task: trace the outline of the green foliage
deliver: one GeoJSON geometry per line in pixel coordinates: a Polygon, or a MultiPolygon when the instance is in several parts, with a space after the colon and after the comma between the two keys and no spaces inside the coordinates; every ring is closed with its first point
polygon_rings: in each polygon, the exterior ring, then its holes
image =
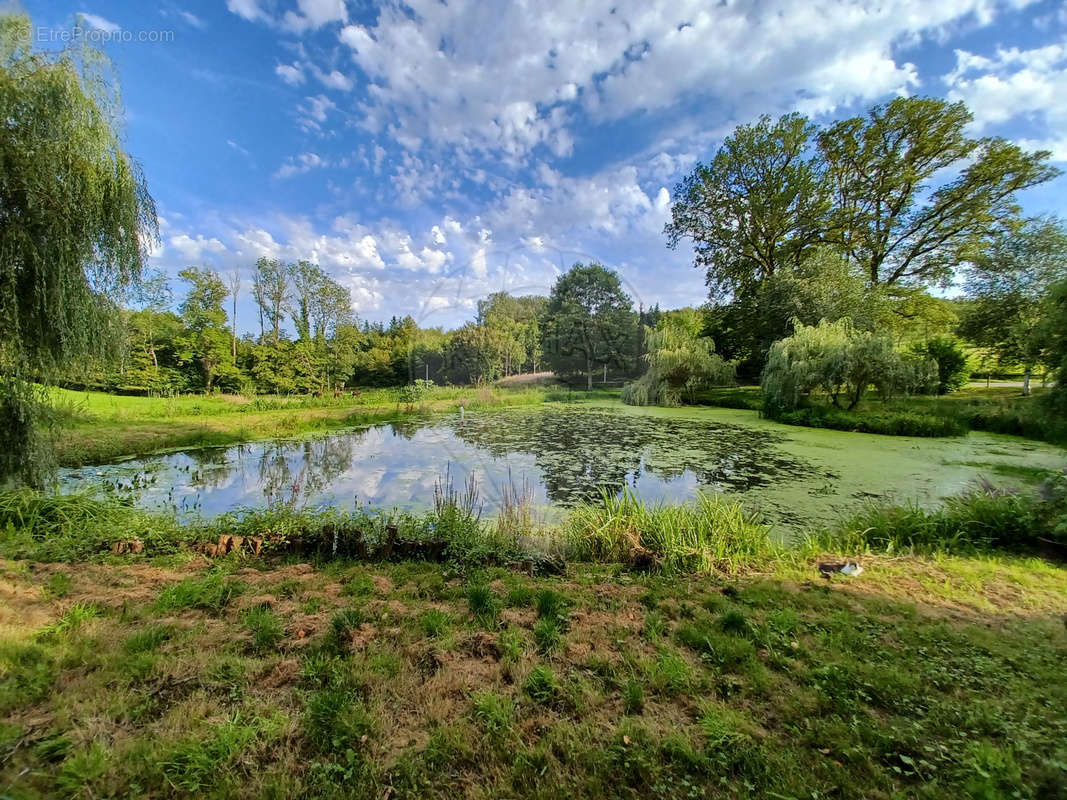
{"type": "Polygon", "coordinates": [[[58,674],[59,669],[54,652],[54,648],[35,643],[17,643],[4,641],[0,643],[0,712],[4,713],[23,704],[36,703],[48,695],[58,674]]]}
{"type": "Polygon", "coordinates": [[[252,639],[251,645],[254,651],[261,652],[273,651],[284,636],[284,629],[280,619],[271,608],[264,606],[256,606],[242,611],[242,623],[251,635],[252,639]]]}
{"type": "Polygon", "coordinates": [[[332,686],[313,692],[307,699],[304,717],[304,732],[307,739],[316,751],[324,754],[343,753],[347,749],[358,751],[364,747],[368,737],[374,734],[377,727],[377,721],[356,694],[347,688],[332,686]]]}
{"type": "Polygon", "coordinates": [[[476,692],[472,697],[472,715],[483,727],[490,740],[497,745],[506,744],[514,735],[514,724],[515,710],[513,701],[494,692],[488,690],[476,692]]]}
{"type": "Polygon", "coordinates": [[[645,339],[647,371],[638,381],[627,385],[622,392],[622,402],[634,405],[652,405],[679,406],[683,397],[689,402],[693,402],[696,392],[711,385],[729,382],[733,377],[733,369],[714,352],[714,343],[710,338],[699,336],[701,321],[697,312],[691,308],[675,312],[667,312],[661,316],[656,328],[645,328],[645,339]]]}
{"type": "Polygon", "coordinates": [[[1048,481],[1040,494],[999,492],[989,487],[980,487],[966,494],[946,499],[937,509],[927,509],[914,504],[873,506],[838,528],[815,536],[812,541],[818,546],[845,551],[864,550],[879,552],[931,553],[936,552],[966,553],[990,549],[1026,551],[1040,547],[1039,538],[1067,544],[1067,526],[1063,521],[1067,512],[1067,481],[1062,475],[1048,481]]]}
{"type": "Polygon", "coordinates": [[[503,375],[505,362],[514,356],[513,346],[514,341],[496,329],[468,322],[449,336],[444,352],[444,373],[450,381],[462,384],[482,383],[496,380],[503,375]]]}
{"type": "Polygon", "coordinates": [[[123,642],[123,649],[130,654],[151,653],[158,649],[174,635],[174,630],[172,626],[164,624],[152,624],[132,634],[123,642]]]}
{"type": "Polygon", "coordinates": [[[467,588],[466,596],[470,613],[484,624],[491,624],[495,621],[498,610],[498,605],[492,590],[487,584],[475,583],[467,588]]]}
{"type": "Polygon", "coordinates": [[[217,273],[211,270],[189,267],[179,272],[179,277],[189,285],[189,290],[179,309],[186,328],[177,340],[178,357],[181,362],[197,362],[201,371],[201,384],[206,392],[211,392],[219,379],[228,380],[227,389],[237,389],[236,370],[231,360],[231,334],[227,327],[227,317],[223,305],[229,291],[217,273]]]}
{"type": "Polygon", "coordinates": [[[155,603],[155,610],[159,613],[168,613],[193,608],[218,613],[228,606],[231,601],[243,592],[243,584],[237,580],[231,579],[221,570],[215,569],[199,577],[188,578],[163,590],[155,603]]]}
{"type": "Polygon", "coordinates": [[[168,784],[184,792],[195,793],[208,789],[217,783],[221,774],[235,761],[269,728],[264,720],[245,720],[237,713],[232,718],[212,728],[206,737],[186,739],[173,745],[162,761],[161,768],[168,784]]]}
{"type": "Polygon", "coordinates": [[[417,379],[412,383],[401,387],[399,391],[399,401],[409,406],[409,408],[422,401],[431,394],[435,383],[431,380],[417,379]]]}
{"type": "Polygon", "coordinates": [[[953,338],[945,336],[932,338],[916,344],[911,348],[913,353],[936,364],[937,374],[937,382],[936,393],[940,395],[955,391],[965,386],[970,377],[969,359],[960,342],[953,338]]]}
{"type": "Polygon", "coordinates": [[[1001,363],[1018,362],[1024,366],[1026,383],[1023,393],[1029,393],[1029,376],[1034,367],[1043,361],[1054,368],[1058,364],[1053,349],[1046,349],[1053,331],[1045,321],[1056,301],[1050,301],[1051,290],[1057,283],[1067,280],[1067,232],[1060,221],[1050,218],[1035,218],[1002,233],[988,250],[972,260],[965,284],[968,297],[973,300],[962,321],[961,332],[967,339],[993,352],[1001,363]]]}
{"type": "Polygon", "coordinates": [[[645,704],[644,688],[640,681],[632,677],[623,685],[621,694],[624,713],[628,715],[640,714],[644,710],[645,704]]]}
{"type": "Polygon", "coordinates": [[[534,626],[534,637],[537,648],[541,654],[548,655],[558,648],[562,640],[560,620],[556,617],[540,618],[534,626]]]}
{"type": "Polygon", "coordinates": [[[682,505],[650,505],[643,502],[629,490],[617,497],[605,492],[601,504],[575,507],[565,522],[565,534],[573,557],[620,562],[648,568],[656,566],[671,572],[698,572],[714,570],[733,570],[744,566],[757,564],[773,555],[775,548],[768,536],[768,529],[738,503],[727,501],[715,495],[701,494],[695,502],[682,505]]]}
{"type": "Polygon", "coordinates": [[[1045,339],[1047,344],[1050,363],[1055,366],[1055,385],[1047,403],[1053,419],[1061,420],[1060,428],[1063,428],[1062,420],[1067,419],[1067,280],[1052,287],[1049,298],[1047,313],[1043,322],[1045,339]]]}
{"type": "Polygon", "coordinates": [[[691,239],[696,252],[695,266],[705,270],[711,301],[708,330],[726,358],[737,361],[743,374],[758,374],[771,343],[788,335],[793,317],[808,325],[848,318],[867,331],[914,328],[924,336],[941,332],[944,307],[924,287],[950,284],[956,266],[980,257],[1002,230],[1013,228],[1017,218],[1016,193],[1054,178],[1060,171],[1048,164],[1049,152],[1029,153],[1000,138],[968,138],[966,128],[972,117],[963,104],[930,98],[902,97],[871,109],[865,116],[839,121],[819,130],[798,113],[739,126],[725,141],[710,164],[698,164],[673,192],[672,221],[665,227],[670,247],[691,239]]]}
{"type": "Polygon", "coordinates": [[[829,203],[821,162],[808,152],[817,129],[803,116],[793,113],[774,120],[764,115],[755,124],[738,126],[724,142],[710,164],[700,164],[675,188],[671,222],[665,227],[671,248],[684,239],[692,240],[696,254],[696,266],[705,269],[712,300],[749,293],[753,287],[780,271],[795,268],[819,240],[819,229],[829,203]]]}
{"type": "Polygon", "coordinates": [[[40,559],[73,561],[99,557],[102,552],[107,552],[121,534],[139,538],[156,552],[173,552],[196,536],[195,530],[180,527],[173,518],[136,509],[110,498],[83,493],[60,494],[24,489],[0,491],[0,542],[9,557],[32,557],[40,559]]]}
{"type": "Polygon", "coordinates": [[[146,246],[158,237],[155,209],[137,165],[122,149],[118,94],[103,54],[86,46],[34,52],[33,26],[26,16],[7,12],[0,16],[0,115],[6,121],[0,144],[0,161],[4,164],[0,203],[6,223],[0,229],[0,401],[0,484],[14,479],[41,485],[49,471],[49,442],[41,426],[46,426],[41,391],[33,382],[54,379],[58,368],[73,359],[105,356],[116,340],[116,298],[140,277],[146,246]]]}
{"type": "Polygon", "coordinates": [[[765,411],[772,417],[797,408],[809,400],[814,393],[823,392],[836,407],[845,398],[851,410],[859,404],[870,385],[874,385],[884,399],[902,391],[915,391],[926,387],[932,379],[933,366],[917,359],[908,359],[896,351],[890,338],[873,333],[857,330],[847,318],[836,322],[822,322],[814,327],[797,322],[794,335],[772,345],[761,379],[765,411]]]}
{"type": "Polygon", "coordinates": [[[965,105],[934,98],[900,97],[871,109],[865,116],[839,121],[818,134],[818,144],[833,190],[833,203],[827,222],[835,244],[857,264],[872,284],[921,283],[943,284],[950,280],[953,267],[980,252],[997,225],[1012,221],[1017,213],[1014,193],[1054,178],[1060,171],[1048,165],[1049,152],[1028,153],[1008,141],[996,138],[974,139],[965,134],[972,117],[965,105]],[[954,176],[937,186],[936,179],[943,175],[954,176]]]}
{"type": "Polygon", "coordinates": [[[596,263],[585,265],[577,263],[557,280],[550,295],[543,322],[541,343],[545,361],[560,376],[586,375],[588,389],[592,389],[594,372],[599,367],[628,368],[636,350],[637,319],[632,310],[632,300],[623,290],[617,274],[596,263]]]}
{"type": "Polygon", "coordinates": [[[537,704],[550,706],[559,702],[562,694],[562,689],[559,680],[551,668],[546,665],[537,665],[530,672],[523,683],[523,691],[537,704]]]}

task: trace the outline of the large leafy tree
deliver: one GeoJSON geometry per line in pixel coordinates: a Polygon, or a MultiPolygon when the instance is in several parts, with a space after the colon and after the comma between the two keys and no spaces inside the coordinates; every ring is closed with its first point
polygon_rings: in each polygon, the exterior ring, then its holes
{"type": "Polygon", "coordinates": [[[775,121],[764,115],[756,124],[739,126],[723,143],[710,164],[700,164],[676,188],[671,221],[666,227],[669,245],[674,248],[683,238],[693,241],[697,266],[704,268],[713,300],[747,293],[780,271],[798,268],[810,248],[818,243],[829,201],[821,162],[810,146],[817,130],[804,116],[791,113],[775,121]]]}
{"type": "Polygon", "coordinates": [[[1034,367],[1041,362],[1047,344],[1044,323],[1050,289],[1056,283],[1067,280],[1067,231],[1059,220],[1051,218],[1032,218],[1015,230],[1002,234],[990,249],[976,258],[967,273],[965,289],[973,301],[961,324],[961,333],[977,345],[991,349],[1001,362],[1022,364],[1024,371],[1024,394],[1030,394],[1030,380],[1034,367]]]}
{"type": "Polygon", "coordinates": [[[514,296],[504,292],[497,292],[478,302],[478,321],[498,332],[505,340],[503,355],[503,375],[509,375],[525,369],[536,371],[540,357],[540,318],[543,314],[548,300],[540,296],[514,296]]]}
{"type": "Polygon", "coordinates": [[[1055,383],[1049,399],[1051,407],[1061,420],[1067,418],[1067,280],[1052,286],[1049,295],[1046,315],[1042,325],[1042,331],[1045,338],[1048,359],[1055,371],[1055,383]]]}
{"type": "Polygon", "coordinates": [[[557,374],[568,375],[585,374],[588,388],[592,388],[594,371],[599,367],[624,366],[633,353],[636,336],[636,315],[632,309],[632,300],[623,290],[617,274],[596,263],[585,265],[577,262],[568,272],[559,277],[551,291],[542,327],[542,347],[544,358],[557,374]]]}
{"type": "Polygon", "coordinates": [[[956,265],[980,253],[1003,226],[1018,215],[1015,193],[1055,177],[1060,172],[1047,163],[1049,152],[1028,153],[1012,143],[998,138],[977,139],[966,136],[965,128],[973,117],[964,105],[933,98],[902,97],[871,109],[866,116],[839,121],[819,134],[818,143],[833,192],[833,209],[826,224],[828,237],[861,268],[871,284],[947,284],[956,265]]]}
{"type": "MultiPolygon", "coordinates": [[[[186,362],[196,362],[200,366],[204,389],[209,392],[214,387],[217,375],[224,366],[234,367],[230,362],[231,346],[230,335],[227,325],[227,317],[223,304],[228,296],[227,287],[218,274],[212,270],[190,267],[179,272],[179,277],[189,285],[188,293],[178,308],[185,327],[181,340],[180,358],[186,362]]],[[[232,370],[224,370],[228,375],[232,370]]]]}
{"type": "Polygon", "coordinates": [[[289,268],[277,259],[261,257],[256,263],[253,275],[252,289],[254,298],[259,308],[260,316],[261,339],[265,337],[266,330],[270,330],[273,343],[277,346],[281,338],[281,328],[291,298],[289,278],[289,268]]]}
{"type": "Polygon", "coordinates": [[[156,210],[138,166],[123,150],[119,129],[120,111],[115,87],[102,54],[83,46],[57,52],[34,52],[32,45],[32,25],[27,16],[0,14],[0,333],[0,481],[18,479],[39,484],[47,473],[49,447],[41,426],[42,386],[65,361],[99,352],[109,343],[119,295],[139,278],[149,242],[157,236],[156,210]]]}

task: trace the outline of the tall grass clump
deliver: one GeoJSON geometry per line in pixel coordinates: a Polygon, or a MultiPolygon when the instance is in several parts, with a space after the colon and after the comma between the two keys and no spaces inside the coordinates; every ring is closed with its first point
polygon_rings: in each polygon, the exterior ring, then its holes
{"type": "Polygon", "coordinates": [[[678,505],[649,505],[628,489],[617,496],[604,491],[600,503],[576,507],[565,522],[565,534],[571,555],[579,559],[620,562],[639,567],[657,567],[673,572],[735,571],[762,562],[775,555],[778,549],[769,538],[769,528],[738,503],[702,493],[695,502],[678,505]]]}
{"type": "Polygon", "coordinates": [[[970,553],[992,550],[1024,552],[1056,547],[1067,548],[1067,482],[1061,476],[1046,483],[1039,492],[1008,493],[983,485],[965,494],[947,499],[937,508],[927,509],[916,504],[872,506],[839,527],[816,534],[809,541],[810,548],[846,552],[866,551],[884,553],[970,553]]]}
{"type": "Polygon", "coordinates": [[[196,531],[180,526],[172,516],[141,510],[112,498],[84,492],[60,494],[23,488],[0,491],[0,551],[11,557],[54,561],[84,560],[109,550],[116,540],[137,538],[155,553],[174,552],[183,544],[195,540],[196,531]]]}

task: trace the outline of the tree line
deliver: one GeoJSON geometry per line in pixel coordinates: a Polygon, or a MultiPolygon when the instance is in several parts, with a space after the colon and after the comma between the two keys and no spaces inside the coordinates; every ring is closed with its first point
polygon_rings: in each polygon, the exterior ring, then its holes
{"type": "Polygon", "coordinates": [[[653,322],[658,311],[638,312],[615,274],[598,264],[577,264],[559,279],[550,296],[515,296],[499,291],[477,302],[476,318],[453,330],[420,326],[409,316],[392,318],[387,324],[359,320],[351,309],[350,291],[308,260],[289,263],[261,257],[251,269],[251,280],[242,280],[239,272],[225,276],[205,267],[189,267],[178,272],[179,294],[161,271],[150,273],[136,288],[134,307],[121,309],[115,315],[116,346],[105,353],[68,362],[61,379],[66,385],[132,393],[166,394],[197,391],[255,394],[322,394],[360,387],[397,386],[419,379],[456,384],[484,383],[519,373],[550,369],[563,378],[582,378],[590,388],[593,382],[632,376],[639,367],[642,324],[653,322]],[[238,336],[238,296],[246,283],[254,301],[258,331],[238,336]]]}

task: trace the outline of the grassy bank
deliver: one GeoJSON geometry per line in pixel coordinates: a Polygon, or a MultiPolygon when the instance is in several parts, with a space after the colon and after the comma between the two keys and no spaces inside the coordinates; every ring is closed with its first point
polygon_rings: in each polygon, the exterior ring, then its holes
{"type": "Polygon", "coordinates": [[[424,562],[366,565],[292,563],[265,569],[191,562],[166,566],[0,563],[0,794],[10,797],[560,797],[969,797],[1061,798],[1066,784],[1067,690],[1060,678],[1067,642],[1061,617],[1067,602],[1067,573],[1038,562],[1008,558],[868,559],[861,576],[822,581],[808,558],[768,565],[761,574],[667,578],[575,564],[563,578],[534,578],[499,569],[457,572],[424,562]]]}
{"type": "Polygon", "coordinates": [[[1060,678],[1067,649],[1067,569],[1031,556],[1035,536],[1067,538],[1063,525],[1067,491],[1058,477],[1032,495],[979,490],[935,510],[879,507],[790,549],[774,543],[763,524],[737,504],[708,497],[688,506],[647,506],[629,494],[577,509],[552,532],[536,529],[519,497],[495,520],[480,520],[463,490],[439,483],[435,508],[423,514],[274,510],[237,513],[192,526],[104,499],[8,491],[0,500],[0,797],[224,797],[489,798],[716,797],[890,797],[1057,798],[1067,784],[1067,687],[1060,678]],[[857,559],[863,572],[848,578],[829,566],[857,559]],[[226,541],[228,554],[199,547],[226,541]]]}
{"type": "Polygon", "coordinates": [[[57,458],[63,466],[76,466],[172,448],[218,445],[348,427],[409,416],[457,409],[461,405],[473,409],[542,403],[547,391],[534,387],[496,388],[435,387],[416,404],[403,403],[395,389],[374,389],[339,397],[275,396],[246,397],[189,395],[164,398],[135,397],[55,389],[57,458]]]}

